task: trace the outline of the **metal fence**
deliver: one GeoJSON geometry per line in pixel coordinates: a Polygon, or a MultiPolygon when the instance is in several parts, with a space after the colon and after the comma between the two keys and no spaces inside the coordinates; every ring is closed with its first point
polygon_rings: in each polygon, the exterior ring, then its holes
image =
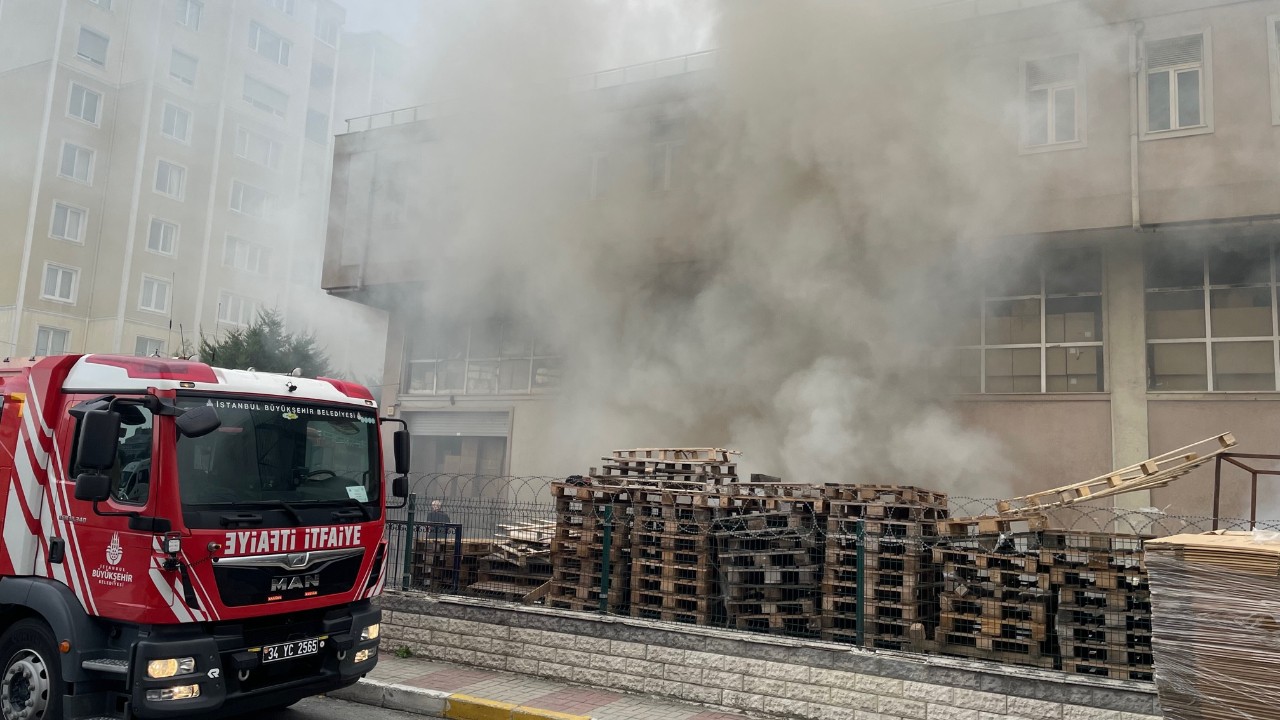
{"type": "MultiPolygon", "coordinates": [[[[1085,505],[1055,510],[1045,523],[958,523],[956,517],[996,516],[996,499],[949,497],[910,488],[886,488],[871,503],[836,486],[779,485],[755,495],[744,482],[728,505],[696,492],[598,487],[580,479],[428,475],[411,477],[412,495],[406,508],[388,511],[388,587],[470,596],[838,642],[873,648],[941,654],[1144,682],[1152,678],[1150,599],[1142,553],[1143,538],[1215,529],[1215,519],[1085,505]]],[[[1251,521],[1218,519],[1217,528],[1247,530],[1251,521]]],[[[1280,522],[1257,522],[1257,529],[1280,530],[1280,522]]]]}

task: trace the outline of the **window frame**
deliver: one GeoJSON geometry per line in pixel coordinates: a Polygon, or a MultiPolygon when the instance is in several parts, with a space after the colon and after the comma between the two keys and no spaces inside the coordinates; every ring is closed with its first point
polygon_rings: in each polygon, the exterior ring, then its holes
{"type": "Polygon", "coordinates": [[[269,273],[270,249],[265,245],[251,241],[237,235],[228,233],[224,237],[224,246],[222,256],[222,265],[228,268],[257,275],[264,276],[269,273]],[[239,263],[242,249],[245,261],[244,265],[239,263]],[[249,258],[256,255],[257,263],[250,263],[249,258]],[[256,268],[250,266],[256,264],[256,268]]]}
{"type": "MultiPolygon", "coordinates": [[[[418,358],[413,343],[406,343],[403,362],[404,374],[402,381],[407,394],[420,396],[463,395],[480,398],[490,398],[508,396],[525,396],[559,392],[564,388],[563,378],[559,383],[541,386],[535,384],[536,372],[539,363],[553,363],[563,367],[563,353],[538,353],[540,349],[546,350],[531,322],[504,317],[475,320],[464,323],[466,336],[465,347],[459,357],[447,357],[445,353],[438,352],[418,358]],[[473,357],[474,341],[477,327],[490,322],[498,322],[501,328],[495,343],[495,356],[473,357]],[[528,332],[528,352],[518,355],[505,355],[501,349],[508,326],[523,326],[528,332]],[[525,362],[527,367],[523,389],[503,388],[502,366],[511,362],[525,362]],[[477,392],[472,390],[473,368],[476,364],[497,365],[493,376],[494,388],[493,392],[477,392]],[[440,387],[438,365],[448,362],[462,363],[461,388],[440,387]],[[413,379],[415,364],[432,364],[437,367],[431,371],[431,387],[415,389],[413,379]]],[[[431,333],[423,333],[421,337],[429,337],[431,333]]]]}
{"type": "Polygon", "coordinates": [[[78,298],[80,268],[59,263],[46,261],[43,265],[41,275],[40,299],[70,305],[76,305],[78,298]],[[69,297],[65,298],[58,295],[48,294],[47,282],[50,269],[56,269],[59,273],[58,287],[55,291],[61,287],[61,279],[65,274],[70,275],[71,279],[69,283],[69,297]]]}
{"type": "Polygon", "coordinates": [[[153,179],[153,193],[181,202],[185,200],[186,178],[189,169],[185,165],[173,161],[163,157],[156,158],[156,167],[153,179]],[[165,191],[161,191],[158,187],[161,165],[168,165],[180,169],[182,172],[177,195],[165,191]]]}
{"type": "Polygon", "coordinates": [[[293,98],[286,91],[272,84],[259,79],[245,72],[242,87],[242,100],[253,107],[281,119],[288,119],[288,106],[293,98]],[[249,97],[248,89],[250,81],[281,95],[284,99],[284,107],[277,108],[264,102],[259,102],[249,97]]]}
{"type": "Polygon", "coordinates": [[[979,344],[957,346],[957,352],[978,352],[977,370],[979,383],[977,392],[959,390],[958,395],[1000,397],[1024,395],[1041,396],[1074,396],[1109,392],[1111,380],[1108,363],[1107,282],[1107,270],[1103,248],[1097,245],[1049,247],[1038,255],[1035,266],[1039,277],[1039,293],[1031,295],[990,295],[985,285],[979,293],[977,308],[979,314],[978,331],[979,344]],[[1094,340],[1050,342],[1048,338],[1048,306],[1051,300],[1083,297],[1098,297],[1097,321],[1101,336],[1094,340]],[[1096,348],[1100,356],[1099,361],[1101,380],[1097,389],[1079,391],[1049,390],[1048,356],[1051,349],[1096,348]],[[1039,305],[1039,341],[1034,343],[988,343],[988,304],[995,302],[1012,302],[1036,299],[1039,305]],[[994,350],[1030,350],[1039,350],[1039,391],[1020,390],[996,391],[988,389],[987,354],[994,350]],[[1054,252],[1068,252],[1074,250],[1097,252],[1099,265],[1099,290],[1062,293],[1049,293],[1049,259],[1054,252]]]}
{"type": "Polygon", "coordinates": [[[292,17],[296,14],[296,4],[295,0],[263,0],[266,5],[279,12],[287,16],[292,17]]]}
{"type": "Polygon", "coordinates": [[[169,64],[169,78],[174,80],[188,87],[195,87],[198,80],[199,57],[195,56],[178,49],[177,47],[172,47],[169,64]],[[178,74],[175,70],[175,65],[174,60],[179,56],[192,61],[194,71],[193,75],[190,79],[178,74]]]}
{"type": "Polygon", "coordinates": [[[87,208],[63,200],[53,199],[51,206],[51,210],[48,236],[53,239],[84,245],[87,231],[89,212],[87,208]],[[78,239],[54,234],[54,230],[59,206],[81,213],[80,233],[78,239]]]}
{"type": "Polygon", "coordinates": [[[1087,79],[1084,53],[1078,51],[1020,57],[1020,102],[1019,153],[1024,155],[1084,148],[1088,146],[1087,127],[1087,79]],[[1074,56],[1076,60],[1076,76],[1072,81],[1038,85],[1033,88],[1030,84],[1029,69],[1033,63],[1046,61],[1065,56],[1074,56]],[[1054,114],[1056,92],[1069,87],[1075,91],[1075,116],[1076,138],[1068,141],[1053,141],[1053,134],[1056,120],[1054,114]],[[1047,136],[1048,142],[1041,144],[1032,144],[1029,137],[1030,115],[1029,94],[1034,90],[1047,90],[1049,98],[1047,136]]]}
{"type": "Polygon", "coordinates": [[[227,290],[220,290],[217,297],[217,305],[215,311],[215,322],[242,327],[246,327],[253,323],[258,307],[258,302],[252,298],[234,293],[227,290]],[[228,307],[233,300],[240,302],[240,320],[234,320],[224,317],[223,307],[228,307]]]}
{"type": "Polygon", "coordinates": [[[289,68],[292,52],[292,42],[256,20],[250,19],[247,35],[247,45],[257,56],[281,67],[289,68]],[[276,52],[273,56],[265,51],[270,48],[263,47],[264,34],[267,40],[273,40],[276,44],[276,52]]]}
{"type": "Polygon", "coordinates": [[[135,346],[134,355],[138,357],[153,357],[152,352],[139,353],[139,344],[144,341],[149,345],[153,342],[156,346],[154,352],[158,353],[163,357],[165,341],[162,339],[139,335],[135,337],[135,346]]]}
{"type": "Polygon", "coordinates": [[[84,185],[92,186],[94,172],[96,161],[96,150],[64,139],[58,161],[58,176],[65,179],[84,185]],[[88,153],[89,160],[87,164],[86,179],[82,179],[74,176],[63,173],[64,158],[68,148],[74,148],[78,151],[83,151],[88,153]]]}
{"type": "Polygon", "coordinates": [[[38,356],[50,356],[54,355],[65,354],[69,351],[71,343],[72,331],[68,329],[53,326],[37,325],[35,344],[32,352],[38,356]],[[63,338],[63,346],[60,352],[56,353],[51,353],[47,351],[50,349],[47,342],[44,354],[39,352],[40,346],[40,336],[42,332],[48,333],[51,339],[56,334],[63,338]]]}
{"type": "Polygon", "coordinates": [[[269,218],[273,213],[275,197],[269,190],[232,177],[229,189],[229,199],[228,208],[229,212],[248,217],[262,219],[269,218]],[[240,195],[240,207],[236,208],[236,191],[237,187],[259,191],[263,194],[262,203],[262,210],[261,214],[246,212],[244,208],[244,190],[240,195]]]}
{"type": "Polygon", "coordinates": [[[168,257],[175,257],[180,236],[180,224],[151,214],[148,221],[146,238],[144,244],[144,249],[148,252],[158,255],[168,257]],[[172,247],[169,252],[163,251],[163,242],[160,249],[152,248],[152,233],[157,224],[173,228],[173,232],[171,242],[172,247]]]}
{"type": "Polygon", "coordinates": [[[68,92],[66,116],[95,127],[101,127],[101,122],[103,107],[103,94],[84,85],[74,81],[70,81],[68,88],[68,92]],[[94,95],[97,99],[96,111],[93,121],[73,112],[73,102],[76,89],[80,89],[87,95],[94,95]]]}
{"type": "Polygon", "coordinates": [[[1183,137],[1214,133],[1214,126],[1212,28],[1204,27],[1190,32],[1177,32],[1139,38],[1137,52],[1141,52],[1141,70],[1139,84],[1139,140],[1144,141],[1183,137]],[[1149,76],[1151,72],[1145,46],[1154,42],[1198,36],[1202,37],[1202,54],[1200,64],[1186,63],[1157,68],[1154,72],[1170,72],[1170,111],[1171,127],[1166,130],[1149,130],[1149,76]],[[1172,124],[1177,118],[1178,99],[1177,92],[1177,74],[1193,68],[1200,69],[1200,101],[1201,125],[1177,127],[1172,124]]]}
{"type": "Polygon", "coordinates": [[[201,26],[203,21],[204,3],[200,0],[177,0],[177,6],[175,9],[175,16],[177,24],[186,28],[193,32],[199,32],[201,26]],[[192,8],[195,8],[195,23],[191,22],[192,8]]]}
{"type": "Polygon", "coordinates": [[[234,153],[236,157],[243,159],[254,165],[272,170],[278,170],[285,144],[273,138],[246,125],[238,123],[236,129],[234,153]],[[255,139],[265,142],[267,151],[267,163],[258,162],[250,152],[250,145],[255,139]],[[241,134],[245,137],[244,152],[241,151],[241,134]]]}
{"type": "Polygon", "coordinates": [[[1267,244],[1270,261],[1269,275],[1267,283],[1239,284],[1212,284],[1209,276],[1211,244],[1200,246],[1201,282],[1198,287],[1149,289],[1144,276],[1144,325],[1149,322],[1147,297],[1154,293],[1201,291],[1203,295],[1203,336],[1190,338],[1144,338],[1149,353],[1153,345],[1182,345],[1199,344],[1204,345],[1206,386],[1202,389],[1181,390],[1153,388],[1154,376],[1149,355],[1146,363],[1147,389],[1148,394],[1251,394],[1280,392],[1280,274],[1276,266],[1280,259],[1280,240],[1263,239],[1267,244]],[[1213,311],[1212,298],[1214,291],[1258,289],[1267,288],[1270,294],[1271,333],[1267,335],[1249,336],[1214,336],[1212,316],[1213,311]],[[1215,364],[1214,347],[1219,344],[1264,343],[1272,344],[1273,389],[1220,390],[1215,388],[1215,364]]]}
{"type": "Polygon", "coordinates": [[[170,139],[185,145],[191,145],[192,128],[194,117],[193,113],[180,105],[167,100],[162,103],[160,124],[162,137],[170,139]],[[168,111],[172,109],[187,116],[185,125],[186,133],[186,137],[180,137],[167,132],[166,124],[168,119],[168,111]]]}
{"type": "Polygon", "coordinates": [[[316,20],[313,34],[318,41],[331,48],[337,48],[340,40],[342,25],[335,17],[329,14],[321,12],[317,12],[316,20]],[[322,31],[327,29],[332,26],[332,39],[326,36],[322,31]]]}
{"type": "Polygon", "coordinates": [[[75,50],[76,58],[93,66],[100,69],[105,69],[109,57],[110,47],[110,36],[104,33],[98,31],[86,25],[81,24],[77,36],[77,42],[75,50]],[[81,44],[86,33],[96,36],[102,39],[106,42],[101,62],[86,54],[81,51],[81,44]]]}
{"type": "MultiPolygon", "coordinates": [[[[173,298],[173,281],[158,276],[144,273],[140,277],[137,310],[166,316],[170,314],[173,298]],[[164,287],[164,307],[149,306],[144,303],[145,291],[149,282],[157,288],[164,287]]],[[[153,293],[153,301],[157,295],[153,293]]]]}

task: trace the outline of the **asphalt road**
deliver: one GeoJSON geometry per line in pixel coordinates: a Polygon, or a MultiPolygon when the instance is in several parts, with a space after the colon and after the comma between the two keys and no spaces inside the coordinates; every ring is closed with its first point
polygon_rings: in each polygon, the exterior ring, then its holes
{"type": "Polygon", "coordinates": [[[238,717],[234,720],[302,720],[349,720],[356,717],[362,720],[408,720],[424,717],[419,715],[390,710],[323,697],[311,697],[303,700],[287,710],[273,713],[260,713],[238,717]]]}

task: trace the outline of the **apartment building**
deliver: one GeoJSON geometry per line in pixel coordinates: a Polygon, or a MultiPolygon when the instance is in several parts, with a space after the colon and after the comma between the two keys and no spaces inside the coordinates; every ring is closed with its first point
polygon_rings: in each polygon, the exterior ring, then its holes
{"type": "MultiPolygon", "coordinates": [[[[1251,452],[1280,452],[1280,316],[1277,242],[1280,238],[1280,4],[1274,0],[1008,0],[923,0],[902,8],[966,41],[956,60],[967,76],[993,79],[1002,100],[964,120],[976,146],[996,149],[983,159],[982,174],[998,184],[1030,188],[992,213],[984,233],[995,243],[1012,244],[1031,260],[992,276],[971,303],[970,323],[950,374],[956,379],[953,407],[964,421],[1000,437],[1019,472],[1012,492],[1030,492],[1091,477],[1230,429],[1251,452]]],[[[375,180],[392,183],[403,147],[433,142],[431,121],[402,116],[401,124],[338,137],[324,283],[330,291],[393,310],[386,372],[401,383],[384,394],[420,436],[424,471],[541,474],[574,473],[542,446],[555,412],[556,388],[568,385],[554,348],[543,348],[520,324],[481,318],[450,334],[435,334],[432,309],[387,303],[385,290],[411,287],[415,269],[400,245],[379,245],[380,233],[401,232],[394,208],[361,190],[375,180]]],[[[589,76],[581,92],[597,94],[610,113],[626,106],[627,88],[643,84],[646,101],[716,94],[713,53],[589,76]]],[[[1121,499],[1120,503],[1189,514],[1208,514],[1213,474],[1204,471],[1176,484],[1121,499]]],[[[637,157],[657,183],[675,183],[671,138],[639,134],[637,157]]],[[[1247,477],[1227,476],[1222,513],[1236,517],[1248,512],[1247,477]]],[[[1258,492],[1264,509],[1280,510],[1280,493],[1263,483],[1258,492]]],[[[592,160],[589,192],[596,193],[598,163],[592,160]]]]}
{"type": "Polygon", "coordinates": [[[250,324],[259,308],[276,308],[291,318],[319,303],[343,304],[318,290],[340,34],[345,10],[329,0],[6,0],[0,7],[0,94],[9,99],[0,118],[0,234],[9,257],[0,267],[0,353],[25,355],[73,352],[174,353],[199,339],[250,324]]]}

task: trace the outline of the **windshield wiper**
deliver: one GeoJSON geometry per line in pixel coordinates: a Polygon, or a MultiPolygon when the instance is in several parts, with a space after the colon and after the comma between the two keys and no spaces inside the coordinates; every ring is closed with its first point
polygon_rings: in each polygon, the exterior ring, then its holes
{"type": "Polygon", "coordinates": [[[295,526],[301,526],[304,524],[301,516],[297,511],[295,507],[284,501],[278,500],[266,500],[248,501],[233,503],[227,503],[239,506],[262,507],[271,507],[283,510],[294,522],[295,526]]]}
{"type": "MultiPolygon", "coordinates": [[[[325,503],[334,502],[355,507],[363,517],[365,522],[372,521],[373,517],[363,503],[353,498],[341,498],[330,501],[319,501],[325,503]]],[[[347,512],[340,513],[339,511],[335,511],[334,515],[335,519],[355,518],[354,514],[347,512]]]]}

